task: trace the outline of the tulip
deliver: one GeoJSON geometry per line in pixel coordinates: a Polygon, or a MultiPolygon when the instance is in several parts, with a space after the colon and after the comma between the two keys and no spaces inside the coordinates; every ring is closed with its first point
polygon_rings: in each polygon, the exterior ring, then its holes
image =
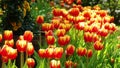
{"type": "Polygon", "coordinates": [[[97,50],[102,50],[104,46],[103,45],[100,41],[96,41],[94,44],[94,49],[97,50]]]}
{"type": "Polygon", "coordinates": [[[83,13],[83,17],[84,16],[86,20],[90,20],[91,16],[91,13],[88,11],[84,11],[83,13]]]}
{"type": "Polygon", "coordinates": [[[69,14],[73,16],[78,16],[79,14],[79,8],[72,8],[69,10],[69,14]]]}
{"type": "Polygon", "coordinates": [[[77,68],[78,63],[77,65],[77,63],[73,63],[73,68],[77,68]]]}
{"type": "Polygon", "coordinates": [[[27,42],[24,40],[17,40],[16,45],[17,48],[19,52],[25,52],[27,47],[27,42]]]}
{"type": "Polygon", "coordinates": [[[92,26],[86,25],[85,24],[84,31],[85,32],[92,32],[92,26]]]}
{"type": "Polygon", "coordinates": [[[93,53],[92,49],[88,49],[90,50],[87,50],[87,56],[88,58],[92,57],[93,53]]]}
{"type": "Polygon", "coordinates": [[[60,20],[58,19],[54,19],[53,18],[52,23],[56,29],[57,29],[60,23],[60,20]]]}
{"type": "Polygon", "coordinates": [[[80,22],[84,22],[85,21],[85,17],[83,16],[78,16],[74,19],[76,20],[74,21],[76,24],[80,22]]]}
{"type": "Polygon", "coordinates": [[[54,16],[61,16],[62,13],[61,9],[55,9],[57,8],[53,9],[53,11],[52,11],[54,16]]]}
{"type": "Polygon", "coordinates": [[[54,50],[54,58],[56,59],[60,59],[62,57],[63,53],[63,51],[64,51],[62,47],[56,47],[54,50]]]}
{"type": "Polygon", "coordinates": [[[100,9],[99,14],[101,17],[105,17],[107,15],[107,11],[105,10],[101,10],[100,9]]]}
{"type": "Polygon", "coordinates": [[[61,68],[60,65],[60,61],[58,60],[59,61],[55,60],[51,60],[50,63],[50,68],[61,68]]]}
{"type": "Polygon", "coordinates": [[[72,25],[73,24],[68,24],[70,23],[66,24],[65,23],[66,27],[65,28],[66,32],[70,30],[72,25]]]}
{"type": "Polygon", "coordinates": [[[74,18],[74,17],[68,14],[66,17],[66,19],[70,21],[71,22],[73,22],[74,18]]]}
{"type": "Polygon", "coordinates": [[[116,29],[116,25],[113,23],[105,23],[104,26],[105,30],[106,29],[111,33],[113,33],[116,29]]]}
{"type": "Polygon", "coordinates": [[[47,44],[49,45],[53,45],[55,41],[55,40],[54,36],[47,36],[46,41],[47,39],[47,44]]]}
{"type": "Polygon", "coordinates": [[[111,28],[111,27],[110,23],[105,23],[104,26],[105,29],[110,30],[111,28]]]}
{"type": "Polygon", "coordinates": [[[65,68],[72,68],[73,62],[69,60],[65,62],[65,68]]]}
{"type": "Polygon", "coordinates": [[[17,49],[14,49],[10,47],[9,50],[8,54],[8,58],[12,60],[16,59],[17,55],[17,49]]]}
{"type": "Polygon", "coordinates": [[[3,35],[5,40],[9,40],[13,39],[13,32],[10,30],[6,30],[4,31],[4,35],[3,35]]]}
{"type": "Polygon", "coordinates": [[[53,30],[54,29],[54,25],[49,23],[43,23],[42,26],[42,30],[45,31],[53,30]]]}
{"type": "Polygon", "coordinates": [[[107,16],[103,17],[103,22],[106,23],[110,23],[111,19],[111,17],[110,16],[107,16]]]}
{"type": "Polygon", "coordinates": [[[115,24],[113,23],[111,23],[112,28],[110,29],[114,32],[116,29],[117,31],[117,28],[115,24]]]}
{"type": "Polygon", "coordinates": [[[47,48],[46,51],[46,57],[50,59],[53,58],[54,58],[54,48],[47,48]]]}
{"type": "Polygon", "coordinates": [[[64,29],[58,29],[57,31],[57,35],[58,37],[63,36],[66,34],[66,30],[64,29]]]}
{"type": "Polygon", "coordinates": [[[97,33],[99,30],[99,25],[94,24],[96,25],[92,25],[92,32],[97,33]]]}
{"type": "Polygon", "coordinates": [[[29,58],[26,60],[28,67],[29,68],[34,68],[35,64],[35,60],[33,58],[29,58]]]}
{"type": "Polygon", "coordinates": [[[32,42],[33,37],[33,33],[30,31],[25,31],[23,37],[24,35],[24,40],[26,40],[30,42],[31,40],[32,42]]]}
{"type": "Polygon", "coordinates": [[[65,29],[66,27],[67,26],[63,23],[60,23],[58,29],[65,29]]]}
{"type": "Polygon", "coordinates": [[[70,36],[66,35],[64,36],[62,36],[58,37],[58,44],[61,46],[67,45],[70,41],[70,36]]]}
{"type": "Polygon", "coordinates": [[[77,50],[77,52],[78,56],[82,56],[86,55],[87,51],[87,49],[85,48],[79,47],[77,50]]]}
{"type": "Polygon", "coordinates": [[[92,41],[95,42],[101,40],[101,39],[95,32],[92,36],[92,41]]]}
{"type": "Polygon", "coordinates": [[[25,52],[27,47],[27,41],[25,40],[17,40],[16,45],[17,50],[20,52],[20,68],[23,68],[24,60],[24,53],[22,52],[25,52]]]}
{"type": "Polygon", "coordinates": [[[38,52],[39,57],[44,58],[46,58],[46,49],[39,49],[38,52]]]}
{"type": "Polygon", "coordinates": [[[39,25],[40,24],[44,22],[44,17],[39,15],[39,17],[38,15],[36,21],[39,25]]]}
{"type": "Polygon", "coordinates": [[[0,34],[0,42],[2,42],[2,34],[0,34]]]}
{"type": "Polygon", "coordinates": [[[84,34],[84,38],[85,42],[92,42],[92,33],[88,32],[85,32],[84,34]]]}
{"type": "Polygon", "coordinates": [[[5,44],[11,47],[15,46],[14,45],[14,40],[12,39],[10,40],[5,40],[5,44]]]}
{"type": "Polygon", "coordinates": [[[54,36],[53,31],[51,30],[47,31],[45,31],[45,38],[47,38],[47,36],[54,36]]]}
{"type": "Polygon", "coordinates": [[[34,52],[34,48],[32,43],[30,41],[28,44],[27,42],[27,46],[26,53],[29,55],[27,56],[31,56],[34,52]]]}
{"type": "Polygon", "coordinates": [[[66,54],[70,56],[71,54],[72,56],[75,50],[75,46],[71,44],[69,44],[66,49],[66,54]]]}
{"type": "Polygon", "coordinates": [[[85,26],[85,23],[84,22],[80,22],[74,25],[76,29],[81,30],[83,30],[85,26]]]}
{"type": "Polygon", "coordinates": [[[108,34],[108,30],[104,28],[100,28],[102,29],[99,29],[98,34],[99,35],[103,37],[106,37],[108,34]]]}

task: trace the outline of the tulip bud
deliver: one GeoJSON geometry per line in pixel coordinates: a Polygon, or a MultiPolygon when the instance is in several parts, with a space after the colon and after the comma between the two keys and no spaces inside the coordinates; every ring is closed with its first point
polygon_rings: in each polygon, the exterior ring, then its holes
{"type": "Polygon", "coordinates": [[[12,60],[16,59],[17,55],[17,49],[14,49],[10,47],[9,50],[8,54],[8,58],[12,60]]]}
{"type": "Polygon", "coordinates": [[[47,39],[47,44],[49,45],[53,45],[55,41],[55,40],[54,36],[47,36],[46,41],[47,39]]]}
{"type": "Polygon", "coordinates": [[[92,49],[89,49],[87,52],[87,57],[90,58],[91,57],[93,53],[92,49]]]}
{"type": "Polygon", "coordinates": [[[59,61],[53,60],[51,60],[50,63],[50,68],[61,68],[60,65],[60,61],[58,60],[59,61]]]}
{"type": "Polygon", "coordinates": [[[61,46],[67,45],[70,41],[70,36],[66,35],[64,36],[60,36],[58,39],[58,44],[61,46]]]}
{"type": "Polygon", "coordinates": [[[61,9],[55,9],[57,8],[53,9],[53,15],[56,16],[61,16],[62,12],[61,9]]]}
{"type": "Polygon", "coordinates": [[[17,40],[16,45],[17,48],[19,52],[25,52],[27,47],[27,42],[24,40],[17,40]]]}
{"type": "Polygon", "coordinates": [[[28,67],[29,68],[34,68],[35,64],[35,60],[33,58],[29,58],[26,60],[28,67]]]}
{"type": "Polygon", "coordinates": [[[56,47],[54,50],[54,58],[56,59],[60,59],[62,57],[63,53],[63,51],[64,51],[62,47],[56,47]]]}
{"type": "Polygon", "coordinates": [[[23,37],[24,35],[24,40],[26,40],[30,42],[32,41],[33,37],[33,33],[30,31],[25,31],[23,37]]]}
{"type": "Polygon", "coordinates": [[[54,19],[53,18],[52,23],[56,29],[59,27],[60,21],[59,19],[54,19]]]}
{"type": "Polygon", "coordinates": [[[58,29],[57,31],[57,35],[58,37],[63,36],[64,36],[66,32],[65,29],[58,29]]]}
{"type": "Polygon", "coordinates": [[[77,53],[79,56],[83,56],[86,55],[87,51],[87,49],[85,48],[80,47],[77,49],[77,53]]]}
{"type": "Polygon", "coordinates": [[[26,53],[27,51],[28,56],[30,56],[34,53],[34,49],[33,44],[29,42],[28,44],[27,42],[27,48],[26,53]]]}
{"type": "Polygon", "coordinates": [[[40,24],[44,22],[44,17],[39,15],[39,17],[38,15],[36,21],[39,25],[40,24]]]}
{"type": "Polygon", "coordinates": [[[50,59],[53,58],[54,58],[54,48],[47,48],[46,51],[46,57],[50,59]]]}
{"type": "Polygon", "coordinates": [[[4,33],[4,38],[5,40],[9,40],[13,39],[13,32],[10,30],[5,30],[4,33]]]}
{"type": "Polygon", "coordinates": [[[72,8],[69,10],[69,14],[73,16],[78,16],[79,14],[79,9],[77,8],[72,8]]]}
{"type": "Polygon", "coordinates": [[[97,50],[102,50],[104,46],[103,45],[100,41],[96,41],[94,44],[94,49],[97,50]]]}
{"type": "Polygon", "coordinates": [[[39,57],[44,58],[46,58],[46,49],[39,49],[38,52],[39,57]]]}
{"type": "Polygon", "coordinates": [[[69,60],[65,62],[65,68],[72,68],[73,62],[69,60]]]}
{"type": "Polygon", "coordinates": [[[75,50],[75,46],[71,44],[69,44],[66,49],[66,54],[69,55],[73,55],[73,54],[75,50]]]}

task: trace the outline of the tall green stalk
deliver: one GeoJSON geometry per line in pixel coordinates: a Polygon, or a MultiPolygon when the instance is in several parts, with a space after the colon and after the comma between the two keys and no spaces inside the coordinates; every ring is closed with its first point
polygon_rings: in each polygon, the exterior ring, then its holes
{"type": "Polygon", "coordinates": [[[24,52],[21,52],[20,55],[20,68],[23,68],[24,62],[24,52]]]}

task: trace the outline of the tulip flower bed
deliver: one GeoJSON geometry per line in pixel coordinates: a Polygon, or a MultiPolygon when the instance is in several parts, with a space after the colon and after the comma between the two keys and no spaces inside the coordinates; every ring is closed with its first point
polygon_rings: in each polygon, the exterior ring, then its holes
{"type": "MultiPolygon", "coordinates": [[[[40,22],[42,26],[42,30],[45,31],[45,35],[46,41],[47,43],[45,48],[45,46],[41,46],[38,52],[40,59],[39,61],[36,61],[41,64],[38,64],[37,67],[44,68],[47,66],[47,68],[89,68],[107,68],[105,67],[111,68],[116,67],[114,68],[120,67],[118,61],[119,54],[117,54],[119,50],[119,47],[117,48],[119,42],[116,40],[114,40],[117,36],[116,32],[117,28],[115,24],[113,23],[114,19],[114,17],[110,16],[106,10],[100,10],[100,7],[96,6],[92,7],[83,7],[79,5],[74,5],[73,7],[68,10],[64,9],[54,8],[52,14],[53,12],[53,16],[54,16],[50,23],[42,23],[43,21],[43,19],[38,16],[37,21],[40,25],[40,22]]],[[[38,59],[38,57],[34,57],[37,59],[38,59]]]]}
{"type": "Polygon", "coordinates": [[[17,55],[18,57],[18,52],[20,55],[20,68],[119,68],[120,66],[120,57],[119,53],[120,49],[120,43],[118,39],[117,38],[119,34],[117,26],[113,23],[114,19],[114,17],[110,16],[106,10],[101,10],[100,7],[96,6],[92,7],[83,7],[79,5],[74,5],[73,7],[68,10],[64,9],[56,8],[53,9],[52,14],[53,12],[53,17],[50,23],[46,23],[45,24],[44,19],[42,16],[38,16],[36,20],[37,22],[45,33],[45,39],[46,43],[43,44],[45,45],[40,45],[40,49],[38,51],[34,51],[34,47],[31,41],[32,41],[33,37],[34,37],[32,32],[30,31],[25,31],[23,35],[20,36],[18,40],[14,43],[12,31],[8,30],[4,31],[3,35],[1,33],[0,38],[0,42],[1,42],[5,43],[4,44],[0,51],[2,62],[2,68],[17,68],[16,64],[15,66],[16,60],[17,55]],[[3,41],[2,42],[2,37],[3,37],[3,41]],[[24,55],[26,56],[24,59],[24,55]]]}

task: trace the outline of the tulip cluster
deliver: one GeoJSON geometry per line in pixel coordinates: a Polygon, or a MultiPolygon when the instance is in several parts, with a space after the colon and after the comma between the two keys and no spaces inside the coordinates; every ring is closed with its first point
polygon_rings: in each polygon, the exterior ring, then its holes
{"type": "Polygon", "coordinates": [[[41,49],[38,50],[38,53],[41,58],[45,58],[54,59],[52,58],[56,59],[60,59],[62,57],[63,53],[64,52],[62,47],[57,47],[53,48],[41,49]]]}
{"type": "Polygon", "coordinates": [[[73,62],[69,60],[65,62],[65,68],[77,68],[77,63],[75,62],[73,62]]]}
{"type": "MultiPolygon", "coordinates": [[[[75,49],[78,56],[84,56],[88,58],[92,57],[93,53],[93,51],[99,51],[103,49],[105,45],[102,43],[104,43],[104,39],[108,37],[109,35],[114,33],[115,32],[117,28],[115,24],[113,23],[114,19],[114,17],[109,15],[107,11],[105,10],[100,10],[102,9],[98,6],[90,7],[91,6],[83,7],[80,5],[74,5],[68,10],[64,9],[54,8],[52,12],[53,13],[53,17],[50,23],[41,23],[42,27],[42,29],[45,33],[45,37],[48,45],[48,48],[44,49],[39,49],[38,53],[41,58],[58,59],[59,59],[63,56],[61,55],[72,57],[75,53],[75,49]],[[82,41],[82,44],[78,44],[81,43],[82,41]],[[54,47],[51,47],[52,46],[54,47]]],[[[55,60],[52,60],[50,64],[51,65],[50,68],[60,68],[55,66],[59,65],[60,62],[55,60]]],[[[66,3],[70,4],[70,1],[71,3],[75,0],[69,0],[71,1],[66,0],[62,1],[64,2],[61,1],[61,3],[66,3]]],[[[67,68],[72,66],[71,62],[67,61],[69,62],[66,62],[66,67],[67,68]],[[69,66],[67,66],[68,63],[69,66]]],[[[77,3],[81,3],[81,0],[77,0],[77,3]]],[[[40,18],[43,20],[45,19],[40,18]]],[[[68,57],[67,59],[69,59],[68,57]]]]}
{"type": "MultiPolygon", "coordinates": [[[[10,60],[15,60],[17,58],[18,54],[18,52],[22,53],[26,52],[26,54],[30,57],[34,52],[34,48],[31,41],[32,41],[33,37],[33,33],[30,31],[25,31],[23,36],[22,34],[16,42],[16,44],[13,43],[15,43],[13,37],[13,32],[10,30],[5,30],[2,37],[2,34],[0,34],[0,42],[4,41],[4,43],[2,44],[4,44],[0,50],[0,53],[2,58],[1,58],[3,63],[7,63],[9,59],[10,60]],[[17,47],[16,48],[16,49],[13,48],[17,47]],[[15,45],[17,46],[14,46],[15,45]]],[[[32,61],[30,60],[29,60],[27,61],[28,65],[29,68],[34,67],[34,65],[33,64],[35,64],[35,60],[31,66],[31,63],[28,63],[32,61]],[[29,67],[30,65],[31,67],[29,67]]],[[[21,56],[24,57],[24,56],[25,55],[21,56]]],[[[21,62],[24,63],[24,62],[25,61],[21,62]]],[[[34,60],[33,58],[32,60],[34,60]]]]}
{"type": "Polygon", "coordinates": [[[0,41],[1,43],[3,39],[5,41],[3,46],[0,51],[0,53],[2,57],[2,62],[7,63],[9,59],[12,60],[16,59],[17,55],[17,49],[15,49],[13,48],[14,44],[13,35],[12,31],[8,30],[4,31],[3,36],[2,35],[1,33],[0,35],[0,41]]]}

